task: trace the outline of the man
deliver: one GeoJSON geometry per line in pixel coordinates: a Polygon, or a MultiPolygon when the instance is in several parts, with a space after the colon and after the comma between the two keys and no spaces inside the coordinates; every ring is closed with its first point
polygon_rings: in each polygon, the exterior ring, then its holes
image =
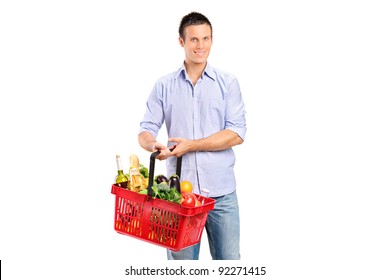
{"type": "MultiPolygon", "coordinates": [[[[157,158],[161,160],[167,160],[167,172],[169,176],[175,173],[176,165],[176,158],[182,156],[181,180],[188,180],[193,184],[193,193],[202,193],[203,188],[209,190],[209,196],[216,200],[214,210],[210,211],[205,226],[209,243],[210,252],[213,259],[224,260],[240,259],[240,233],[239,210],[236,192],[236,183],[234,171],[235,157],[232,147],[243,143],[246,131],[245,109],[237,79],[232,75],[212,67],[207,61],[213,43],[212,24],[203,14],[192,12],[182,18],[179,29],[179,43],[184,49],[185,57],[183,66],[178,70],[159,79],[156,83],[147,101],[147,110],[140,125],[139,144],[149,152],[161,151],[157,158]],[[164,122],[166,126],[168,135],[168,147],[156,141],[158,133],[164,122]]],[[[168,250],[168,259],[199,259],[200,243],[188,248],[175,252],[168,250]]]]}

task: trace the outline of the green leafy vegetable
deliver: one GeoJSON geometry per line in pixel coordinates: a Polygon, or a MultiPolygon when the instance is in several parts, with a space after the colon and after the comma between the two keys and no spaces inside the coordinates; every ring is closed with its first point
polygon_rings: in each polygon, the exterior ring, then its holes
{"type": "Polygon", "coordinates": [[[181,202],[181,195],[177,190],[173,188],[169,188],[168,184],[164,183],[159,183],[161,184],[156,184],[152,186],[153,194],[153,198],[158,198],[162,199],[176,203],[180,204],[181,202]]]}
{"type": "Polygon", "coordinates": [[[143,189],[139,191],[138,190],[138,194],[141,194],[146,195],[148,190],[147,189],[143,189]]]}
{"type": "Polygon", "coordinates": [[[141,174],[144,178],[148,178],[149,176],[148,168],[141,164],[139,164],[139,169],[141,174]]]}

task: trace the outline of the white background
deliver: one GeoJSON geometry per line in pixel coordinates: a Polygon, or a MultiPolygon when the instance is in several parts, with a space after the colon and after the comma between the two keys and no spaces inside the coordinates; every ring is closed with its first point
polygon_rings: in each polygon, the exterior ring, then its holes
{"type": "MultiPolygon", "coordinates": [[[[214,43],[209,62],[214,66],[232,72],[239,80],[246,105],[248,130],[245,143],[235,149],[237,157],[236,169],[242,221],[241,265],[267,266],[266,279],[389,279],[390,245],[389,215],[390,125],[389,83],[390,71],[389,10],[382,1],[220,1],[96,1],[0,1],[0,122],[1,127],[0,252],[3,278],[10,279],[128,279],[123,270],[131,265],[156,267],[174,264],[165,262],[165,249],[118,234],[113,230],[114,196],[109,192],[116,172],[115,154],[122,154],[124,167],[128,169],[128,155],[136,153],[147,166],[150,155],[137,145],[138,124],[143,115],[146,98],[158,77],[179,69],[185,55],[177,40],[177,29],[182,16],[194,10],[204,13],[213,23],[214,43]]],[[[207,243],[204,239],[198,267],[211,266],[207,243]]],[[[164,130],[158,140],[165,142],[164,130]]],[[[165,163],[157,162],[159,169],[165,163]]]]}

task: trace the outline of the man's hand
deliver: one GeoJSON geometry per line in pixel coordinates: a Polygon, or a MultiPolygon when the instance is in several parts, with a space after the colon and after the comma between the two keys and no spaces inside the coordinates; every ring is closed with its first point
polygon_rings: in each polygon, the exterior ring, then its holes
{"type": "Polygon", "coordinates": [[[191,140],[183,138],[169,138],[167,141],[177,143],[173,146],[174,148],[174,149],[170,154],[170,156],[173,156],[180,157],[189,152],[190,152],[193,146],[193,140],[191,140]]]}
{"type": "Polygon", "coordinates": [[[155,142],[153,145],[153,152],[158,151],[160,151],[160,153],[156,158],[160,160],[164,160],[171,156],[171,152],[170,149],[158,142],[155,142]]]}
{"type": "Polygon", "coordinates": [[[160,153],[156,158],[160,160],[164,160],[171,156],[169,148],[168,148],[157,141],[155,137],[149,132],[148,131],[144,131],[139,134],[138,139],[139,142],[141,146],[142,147],[146,150],[150,152],[153,152],[160,151],[160,153]]]}

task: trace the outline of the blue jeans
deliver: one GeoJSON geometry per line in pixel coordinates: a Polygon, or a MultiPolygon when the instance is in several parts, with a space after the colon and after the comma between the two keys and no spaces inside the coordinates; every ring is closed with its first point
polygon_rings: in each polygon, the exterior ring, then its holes
{"type": "MultiPolygon", "coordinates": [[[[209,212],[205,227],[207,234],[211,256],[213,260],[240,260],[240,250],[239,246],[240,236],[240,227],[238,202],[236,192],[219,197],[215,197],[216,202],[213,210],[209,212]]],[[[200,243],[176,252],[167,249],[167,256],[169,260],[198,260],[199,258],[200,243]]]]}

